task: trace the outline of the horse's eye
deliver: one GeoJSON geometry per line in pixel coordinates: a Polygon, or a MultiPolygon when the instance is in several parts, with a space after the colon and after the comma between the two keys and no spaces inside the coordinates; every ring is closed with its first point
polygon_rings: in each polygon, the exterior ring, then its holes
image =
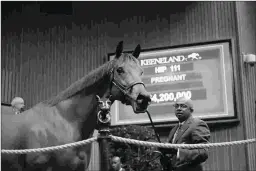
{"type": "Polygon", "coordinates": [[[118,67],[120,68],[117,68],[117,72],[120,74],[125,72],[124,71],[122,67],[118,67]]]}

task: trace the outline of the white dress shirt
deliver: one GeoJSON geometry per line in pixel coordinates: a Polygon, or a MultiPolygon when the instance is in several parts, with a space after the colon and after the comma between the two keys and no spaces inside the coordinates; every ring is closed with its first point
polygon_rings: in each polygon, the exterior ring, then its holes
{"type": "MultiPolygon", "coordinates": [[[[179,150],[179,149],[178,147],[177,154],[177,158],[179,158],[179,153],[180,155],[179,150]]],[[[180,127],[186,122],[184,120],[181,124],[179,121],[180,127]]]]}

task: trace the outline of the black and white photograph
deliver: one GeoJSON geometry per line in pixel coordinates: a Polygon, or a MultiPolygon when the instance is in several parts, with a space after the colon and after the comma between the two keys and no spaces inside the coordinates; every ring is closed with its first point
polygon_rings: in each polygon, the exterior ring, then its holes
{"type": "Polygon", "coordinates": [[[40,1],[1,1],[1,147],[1,171],[7,171],[256,171],[256,1],[40,1]]]}

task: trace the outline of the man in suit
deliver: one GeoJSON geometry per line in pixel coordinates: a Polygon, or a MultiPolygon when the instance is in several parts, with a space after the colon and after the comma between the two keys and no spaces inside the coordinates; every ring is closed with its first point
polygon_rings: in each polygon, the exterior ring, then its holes
{"type": "Polygon", "coordinates": [[[24,104],[24,100],[20,97],[17,97],[13,98],[13,99],[11,103],[13,110],[15,114],[16,115],[22,113],[24,110],[25,105],[24,104]]]}
{"type": "Polygon", "coordinates": [[[122,166],[121,162],[120,157],[116,156],[115,156],[112,158],[111,165],[111,171],[125,171],[124,167],[123,169],[122,166]]]}
{"type": "MultiPolygon", "coordinates": [[[[192,114],[194,110],[192,102],[189,98],[182,97],[177,99],[175,105],[174,103],[175,114],[179,121],[179,124],[174,127],[170,132],[166,143],[181,144],[196,144],[200,143],[204,144],[209,142],[210,136],[210,130],[205,122],[197,118],[193,118],[192,114]]],[[[207,160],[208,156],[208,148],[189,149],[185,148],[181,149],[160,149],[161,152],[166,154],[170,159],[168,161],[171,167],[168,168],[169,171],[202,171],[203,169],[201,164],[207,160]]]]}

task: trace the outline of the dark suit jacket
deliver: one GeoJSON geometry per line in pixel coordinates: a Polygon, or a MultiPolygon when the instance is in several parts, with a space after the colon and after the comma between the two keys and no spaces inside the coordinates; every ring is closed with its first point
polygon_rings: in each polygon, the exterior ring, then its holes
{"type": "MultiPolygon", "coordinates": [[[[193,144],[204,143],[208,143],[210,138],[210,131],[206,123],[200,119],[194,118],[191,116],[181,127],[181,129],[179,133],[176,137],[175,144],[193,144]]],[[[171,158],[172,158],[171,162],[173,167],[175,171],[202,171],[203,169],[201,163],[205,162],[208,157],[208,149],[206,148],[203,148],[199,149],[179,149],[179,159],[175,153],[171,158]]],[[[171,131],[167,139],[167,143],[172,143],[172,140],[175,133],[178,127],[178,125],[176,125],[171,131]]]]}

